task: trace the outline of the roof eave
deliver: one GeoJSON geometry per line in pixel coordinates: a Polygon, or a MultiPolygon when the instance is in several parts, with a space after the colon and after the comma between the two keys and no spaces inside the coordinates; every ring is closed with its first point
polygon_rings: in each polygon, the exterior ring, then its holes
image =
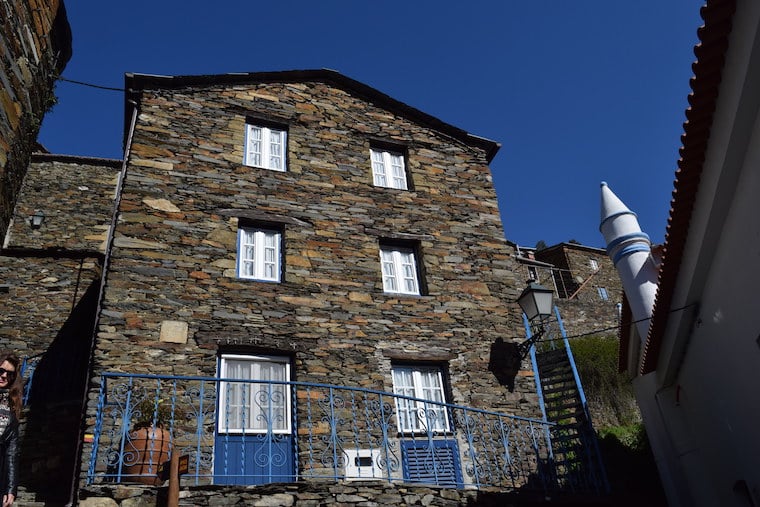
{"type": "Polygon", "coordinates": [[[658,288],[648,335],[644,345],[639,373],[643,375],[656,370],[668,320],[681,260],[687,239],[696,193],[698,189],[713,121],[733,18],[736,8],[736,0],[712,0],[702,7],[701,15],[705,23],[698,31],[700,41],[693,50],[698,59],[693,65],[694,75],[690,81],[692,92],[689,96],[690,107],[686,111],[687,120],[684,124],[684,133],[681,137],[682,142],[672,197],[671,206],[663,249],[663,258],[658,280],[658,288]]]}
{"type": "Polygon", "coordinates": [[[411,120],[444,133],[470,146],[482,149],[485,153],[487,162],[490,163],[501,147],[500,143],[467,132],[391,97],[369,86],[330,69],[318,69],[314,70],[299,70],[184,76],[172,76],[131,73],[125,73],[126,107],[127,114],[131,108],[129,101],[138,101],[143,90],[152,89],[174,89],[190,87],[259,83],[276,82],[305,82],[310,81],[329,83],[351,92],[379,106],[401,115],[411,120]]]}

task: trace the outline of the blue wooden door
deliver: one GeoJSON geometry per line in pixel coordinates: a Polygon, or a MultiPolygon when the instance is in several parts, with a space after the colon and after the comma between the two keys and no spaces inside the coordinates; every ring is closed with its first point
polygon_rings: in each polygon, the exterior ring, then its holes
{"type": "Polygon", "coordinates": [[[216,437],[214,453],[214,483],[247,485],[277,482],[289,482],[295,480],[294,446],[291,416],[291,399],[289,386],[281,383],[289,379],[289,364],[285,358],[262,356],[223,355],[220,364],[220,387],[216,437]]]}

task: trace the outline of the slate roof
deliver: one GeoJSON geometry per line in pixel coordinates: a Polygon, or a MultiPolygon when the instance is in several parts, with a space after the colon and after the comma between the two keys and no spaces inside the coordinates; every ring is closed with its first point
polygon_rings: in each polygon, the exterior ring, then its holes
{"type": "MultiPolygon", "coordinates": [[[[489,164],[501,146],[495,141],[471,134],[393,98],[365,84],[350,78],[336,71],[328,69],[317,70],[297,70],[186,76],[168,76],[133,73],[125,73],[126,105],[127,113],[132,109],[128,102],[138,100],[142,91],[153,89],[176,89],[207,86],[293,82],[320,82],[333,85],[365,100],[417,123],[442,132],[470,146],[481,148],[485,151],[489,164]]],[[[125,127],[128,127],[128,113],[125,117],[125,127]]]]}

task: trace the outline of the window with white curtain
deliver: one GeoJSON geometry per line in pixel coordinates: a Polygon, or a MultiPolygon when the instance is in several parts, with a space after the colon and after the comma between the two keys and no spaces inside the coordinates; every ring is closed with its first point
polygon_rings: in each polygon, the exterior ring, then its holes
{"type": "MultiPolygon", "coordinates": [[[[441,403],[445,402],[443,378],[441,368],[425,366],[394,366],[392,369],[394,394],[441,403]]],[[[444,432],[449,430],[449,424],[447,412],[445,406],[404,398],[396,398],[397,420],[399,431],[403,433],[418,432],[444,432]]]]}
{"type": "Polygon", "coordinates": [[[414,249],[405,247],[386,245],[381,245],[380,255],[383,285],[384,292],[416,295],[420,295],[420,289],[418,277],[417,262],[414,249]]]}
{"type": "Polygon", "coordinates": [[[407,177],[405,168],[404,157],[403,153],[373,148],[370,151],[374,185],[376,186],[406,190],[408,188],[407,183],[407,177]]]}
{"type": "Polygon", "coordinates": [[[286,148],[287,132],[283,130],[251,124],[246,124],[244,165],[263,168],[278,171],[286,171],[286,148]]]}
{"type": "Polygon", "coordinates": [[[220,364],[220,378],[227,380],[220,383],[220,402],[218,416],[219,431],[225,433],[251,432],[256,433],[270,432],[287,433],[291,428],[290,391],[287,385],[271,383],[267,381],[289,381],[290,371],[289,361],[286,357],[267,356],[223,355],[220,364]],[[228,381],[237,378],[240,382],[228,381]],[[254,380],[259,382],[245,382],[254,380]]]}
{"type": "Polygon", "coordinates": [[[238,244],[237,271],[240,278],[277,282],[281,281],[281,247],[282,235],[281,231],[252,227],[240,227],[238,231],[238,244]]]}

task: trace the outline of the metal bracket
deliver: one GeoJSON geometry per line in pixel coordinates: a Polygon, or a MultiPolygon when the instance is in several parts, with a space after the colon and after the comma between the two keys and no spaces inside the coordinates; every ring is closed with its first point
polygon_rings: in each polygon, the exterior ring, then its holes
{"type": "Polygon", "coordinates": [[[517,346],[521,361],[526,358],[531,348],[531,347],[543,337],[545,330],[544,326],[541,326],[537,333],[532,335],[530,338],[518,344],[517,346]]]}

